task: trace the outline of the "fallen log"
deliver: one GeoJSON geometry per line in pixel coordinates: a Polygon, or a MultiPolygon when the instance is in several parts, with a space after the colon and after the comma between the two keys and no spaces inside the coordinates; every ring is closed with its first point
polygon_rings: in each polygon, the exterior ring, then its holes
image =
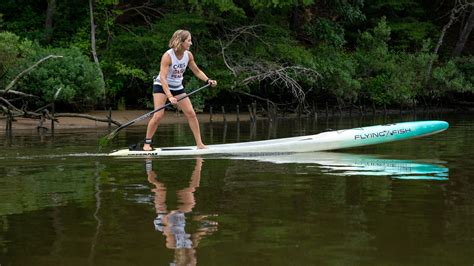
{"type": "MultiPolygon", "coordinates": [[[[108,123],[109,121],[109,119],[107,118],[101,118],[90,115],[85,114],[69,113],[58,113],[54,115],[54,118],[63,117],[78,117],[92,120],[100,122],[104,122],[108,123]]],[[[118,126],[119,126],[123,125],[117,121],[110,119],[111,124],[112,123],[118,126]]]]}

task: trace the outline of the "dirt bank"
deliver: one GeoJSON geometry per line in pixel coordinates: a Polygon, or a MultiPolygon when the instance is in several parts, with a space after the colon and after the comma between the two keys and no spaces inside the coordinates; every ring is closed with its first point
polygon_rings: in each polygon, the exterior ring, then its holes
{"type": "MultiPolygon", "coordinates": [[[[62,129],[87,128],[93,128],[108,127],[108,123],[100,122],[84,118],[76,117],[60,117],[54,127],[59,130],[62,129]]],[[[126,111],[112,111],[112,119],[122,124],[132,120],[150,111],[148,110],[128,110],[126,111]]],[[[35,129],[39,124],[39,120],[22,118],[16,118],[12,125],[13,130],[18,130],[35,129]]],[[[187,123],[186,119],[182,113],[177,113],[172,111],[168,111],[163,119],[161,123],[187,123]]],[[[108,115],[108,111],[94,111],[85,114],[104,119],[106,119],[108,115]]],[[[200,122],[210,122],[210,114],[198,114],[198,118],[200,122]]],[[[219,122],[224,120],[222,114],[214,114],[212,117],[212,121],[219,122]]],[[[6,121],[5,117],[0,117],[0,130],[5,131],[6,121]]],[[[237,117],[235,114],[226,114],[226,121],[236,121],[237,117]]],[[[149,117],[133,124],[130,126],[145,125],[148,123],[149,117]]],[[[248,120],[249,118],[248,114],[241,114],[238,118],[242,121],[248,120]]],[[[47,120],[43,124],[44,127],[49,128],[51,127],[51,121],[47,120]]],[[[116,127],[113,123],[111,127],[116,127]]]]}

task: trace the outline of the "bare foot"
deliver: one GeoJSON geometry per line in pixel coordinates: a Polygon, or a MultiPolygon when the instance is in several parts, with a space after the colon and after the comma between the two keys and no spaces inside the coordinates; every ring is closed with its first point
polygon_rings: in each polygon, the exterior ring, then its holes
{"type": "Polygon", "coordinates": [[[201,145],[197,145],[197,149],[207,149],[207,147],[203,144],[199,144],[201,145]]]}
{"type": "Polygon", "coordinates": [[[153,149],[150,144],[144,144],[143,149],[145,151],[152,151],[153,149]]]}

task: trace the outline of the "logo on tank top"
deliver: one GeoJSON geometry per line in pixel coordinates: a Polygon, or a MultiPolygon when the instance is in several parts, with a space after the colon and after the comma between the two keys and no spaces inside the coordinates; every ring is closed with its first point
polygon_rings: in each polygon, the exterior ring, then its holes
{"type": "Polygon", "coordinates": [[[179,79],[183,78],[183,75],[186,69],[186,64],[176,64],[178,65],[173,65],[172,68],[173,69],[171,73],[171,78],[174,79],[179,79]]]}

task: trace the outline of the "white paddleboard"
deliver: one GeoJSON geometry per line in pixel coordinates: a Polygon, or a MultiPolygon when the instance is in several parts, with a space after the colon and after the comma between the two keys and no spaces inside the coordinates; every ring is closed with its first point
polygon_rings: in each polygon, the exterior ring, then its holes
{"type": "Polygon", "coordinates": [[[293,153],[323,151],[334,150],[378,144],[426,136],[441,132],[445,130],[450,126],[446,121],[416,121],[356,128],[324,132],[319,134],[278,139],[226,144],[207,145],[207,149],[198,149],[194,146],[156,148],[150,151],[123,149],[112,152],[108,156],[176,156],[218,154],[267,153],[293,153]]]}

